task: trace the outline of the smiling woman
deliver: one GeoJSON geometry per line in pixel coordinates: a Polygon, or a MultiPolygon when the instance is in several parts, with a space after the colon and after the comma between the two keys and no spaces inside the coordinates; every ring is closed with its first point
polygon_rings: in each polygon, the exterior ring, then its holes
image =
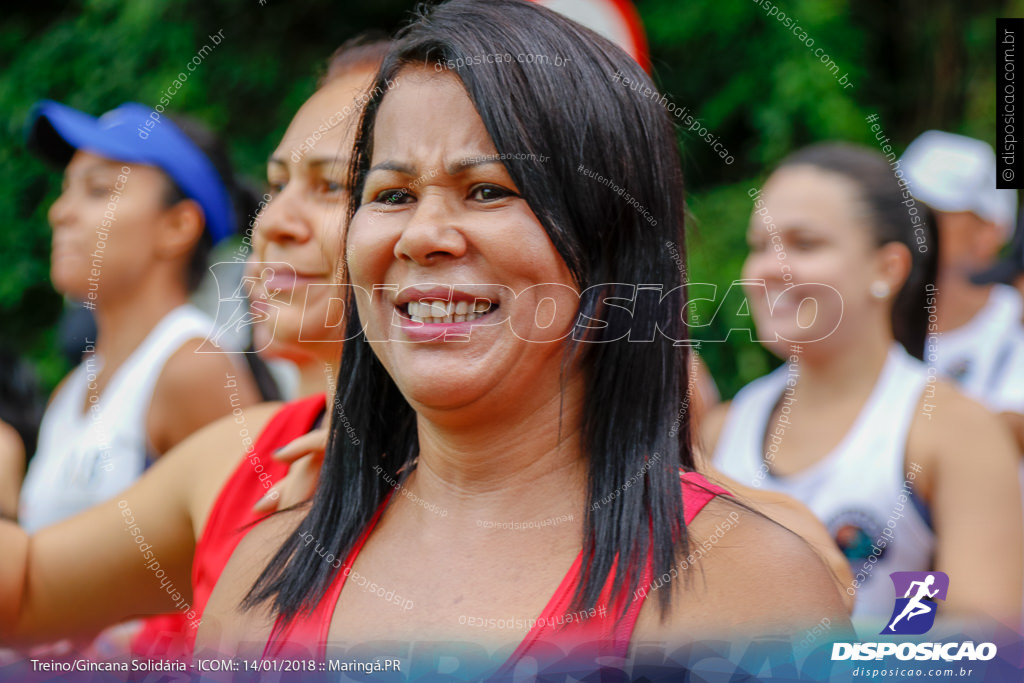
{"type": "Polygon", "coordinates": [[[892,608],[891,571],[942,571],[959,587],[943,608],[976,619],[996,618],[1019,626],[1022,574],[1021,499],[1016,477],[1017,459],[1009,433],[997,418],[935,376],[923,362],[939,249],[930,211],[923,221],[930,236],[922,251],[898,182],[884,156],[869,149],[842,143],[823,143],[794,152],[769,176],[750,223],[743,281],[762,285],[749,293],[751,311],[765,346],[789,362],[774,372],[749,384],[729,403],[714,408],[704,425],[705,441],[718,469],[738,482],[790,495],[807,505],[824,524],[848,560],[851,573],[844,591],[856,597],[854,618],[884,618],[892,608]],[[779,306],[783,294],[811,284],[840,294],[834,305],[826,299],[806,312],[795,297],[779,306]],[[1003,553],[999,562],[980,562],[976,559],[997,546],[1003,553]],[[779,247],[788,270],[780,268],[779,247]]]}
{"type": "MultiPolygon", "coordinates": [[[[268,180],[273,196],[254,225],[253,260],[287,266],[296,275],[276,281],[258,278],[256,290],[288,290],[289,295],[273,302],[274,313],[256,324],[257,343],[272,355],[294,359],[301,372],[300,392],[308,397],[285,405],[273,403],[241,407],[236,370],[207,377],[230,399],[225,416],[174,447],[132,485],[115,497],[30,536],[18,527],[0,519],[0,645],[25,644],[90,635],[101,628],[136,615],[174,611],[172,615],[150,621],[132,644],[134,655],[168,657],[188,651],[207,597],[246,525],[261,517],[252,507],[264,496],[263,504],[276,504],[276,490],[265,497],[269,483],[281,480],[289,466],[276,458],[290,449],[293,459],[302,452],[325,409],[324,388],[330,391],[342,328],[327,324],[326,313],[341,247],[339,229],[348,199],[346,173],[356,118],[326,133],[313,153],[296,158],[294,152],[329,113],[356,106],[390,43],[359,36],[341,46],[333,56],[321,86],[300,109],[268,163],[268,180]]],[[[150,177],[142,165],[129,179],[150,177]]],[[[155,175],[156,188],[163,190],[167,181],[155,175]]],[[[341,411],[334,418],[339,425],[348,425],[341,411]]],[[[157,128],[165,135],[170,121],[157,128]]]]}
{"type": "Polygon", "coordinates": [[[467,677],[511,673],[532,658],[545,668],[568,656],[585,669],[598,667],[596,657],[622,657],[641,639],[680,642],[715,634],[796,633],[828,617],[841,630],[846,618],[827,570],[801,539],[731,501],[724,491],[695,474],[688,415],[677,416],[689,351],[664,339],[683,335],[684,282],[664,243],[684,244],[682,179],[671,121],[661,106],[613,84],[618,72],[650,83],[640,67],[610,42],[541,7],[517,0],[454,0],[436,8],[408,28],[382,65],[353,150],[351,215],[345,255],[353,296],[337,402],[361,440],[349,440],[336,420],[312,507],[286,511],[253,528],[235,552],[208,604],[198,646],[236,652],[252,642],[266,656],[293,655],[312,646],[447,639],[489,648],[489,659],[471,664],[467,677]],[[473,63],[473,54],[561,54],[567,64],[473,63]],[[576,172],[581,163],[624,186],[656,219],[650,223],[618,194],[576,172]],[[658,296],[621,300],[622,284],[662,290],[658,296]],[[357,573],[381,587],[379,593],[350,589],[346,578],[357,573]],[[529,531],[514,534],[480,520],[503,520],[529,531]],[[390,592],[415,606],[398,610],[385,599],[390,592]],[[646,600],[654,576],[667,578],[646,600]],[[394,495],[394,481],[409,495],[394,495]]]}

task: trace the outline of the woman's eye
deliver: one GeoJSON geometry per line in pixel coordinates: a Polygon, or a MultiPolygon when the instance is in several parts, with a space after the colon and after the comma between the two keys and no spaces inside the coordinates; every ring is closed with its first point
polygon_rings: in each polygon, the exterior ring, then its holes
{"type": "Polygon", "coordinates": [[[806,238],[794,238],[790,244],[794,249],[804,251],[812,250],[819,246],[819,241],[817,240],[806,238]]]}
{"type": "Polygon", "coordinates": [[[507,197],[518,196],[514,192],[498,186],[492,185],[480,185],[475,187],[471,190],[470,197],[479,201],[493,201],[507,197]]]}
{"type": "Polygon", "coordinates": [[[344,183],[336,181],[324,180],[320,184],[320,189],[323,193],[330,194],[335,194],[343,191],[346,189],[344,183]]]}
{"type": "Polygon", "coordinates": [[[111,194],[112,188],[104,186],[92,185],[87,190],[89,196],[95,198],[103,198],[108,196],[111,194]]]}
{"type": "Polygon", "coordinates": [[[411,195],[409,191],[404,189],[388,189],[380,192],[374,196],[372,202],[380,204],[389,205],[402,204],[406,203],[411,199],[411,195]]]}
{"type": "Polygon", "coordinates": [[[284,191],[286,186],[286,182],[282,181],[268,181],[267,185],[267,189],[268,193],[272,194],[277,194],[284,191]]]}

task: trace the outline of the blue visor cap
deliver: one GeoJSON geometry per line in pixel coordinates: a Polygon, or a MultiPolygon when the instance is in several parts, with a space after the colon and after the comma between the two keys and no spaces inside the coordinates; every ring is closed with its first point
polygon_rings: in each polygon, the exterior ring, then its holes
{"type": "Polygon", "coordinates": [[[229,195],[221,177],[208,157],[171,121],[143,104],[127,103],[96,118],[65,105],[49,100],[42,100],[34,105],[27,122],[26,137],[29,149],[49,162],[62,166],[68,163],[76,149],[82,149],[121,162],[151,165],[163,170],[187,197],[197,202],[204,212],[206,228],[215,244],[234,232],[234,213],[229,195]]]}

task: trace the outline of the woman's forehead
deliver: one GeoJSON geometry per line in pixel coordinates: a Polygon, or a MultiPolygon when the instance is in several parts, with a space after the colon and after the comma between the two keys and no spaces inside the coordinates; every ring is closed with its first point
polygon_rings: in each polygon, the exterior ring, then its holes
{"type": "Polygon", "coordinates": [[[397,86],[386,94],[380,106],[374,125],[373,165],[389,160],[402,163],[424,162],[443,167],[457,164],[468,155],[495,151],[495,147],[480,116],[460,80],[450,73],[435,73],[427,67],[408,67],[399,73],[397,86]]]}
{"type": "Polygon", "coordinates": [[[321,144],[333,144],[331,151],[335,151],[340,142],[353,139],[356,125],[362,113],[362,97],[371,83],[372,71],[358,71],[335,79],[324,85],[305,102],[293,119],[274,154],[274,158],[288,158],[294,151],[303,149],[303,145],[311,147],[321,144]]]}

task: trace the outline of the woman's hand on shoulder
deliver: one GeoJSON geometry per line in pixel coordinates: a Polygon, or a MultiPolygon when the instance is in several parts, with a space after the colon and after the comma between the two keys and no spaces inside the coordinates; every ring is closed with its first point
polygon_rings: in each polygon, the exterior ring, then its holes
{"type": "Polygon", "coordinates": [[[321,427],[297,438],[274,453],[273,459],[290,464],[288,472],[284,479],[273,486],[254,508],[256,512],[267,513],[301,503],[311,498],[317,485],[329,434],[329,427],[321,427]]]}

